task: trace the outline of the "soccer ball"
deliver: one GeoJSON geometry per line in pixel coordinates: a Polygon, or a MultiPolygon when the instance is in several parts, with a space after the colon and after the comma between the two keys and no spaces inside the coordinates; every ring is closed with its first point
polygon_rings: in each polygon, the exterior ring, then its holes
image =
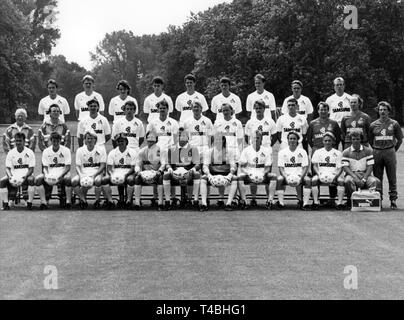
{"type": "Polygon", "coordinates": [[[250,179],[252,183],[257,184],[262,183],[264,180],[264,175],[259,171],[254,169],[250,169],[248,173],[249,179],[250,179]]]}
{"type": "Polygon", "coordinates": [[[120,185],[124,184],[125,180],[125,177],[123,173],[121,172],[116,172],[116,171],[111,174],[111,183],[115,185],[120,185]]]}
{"type": "Polygon", "coordinates": [[[49,174],[45,176],[45,181],[48,185],[52,186],[56,184],[58,180],[57,176],[53,174],[49,174]]]}
{"type": "Polygon", "coordinates": [[[157,172],[153,170],[147,170],[140,172],[140,175],[144,182],[150,184],[154,183],[155,179],[157,175],[157,172]]]}
{"type": "Polygon", "coordinates": [[[94,179],[93,178],[88,176],[85,176],[80,179],[80,185],[83,187],[90,188],[92,187],[94,183],[94,179]]]}
{"type": "Polygon", "coordinates": [[[182,180],[186,178],[186,175],[188,172],[185,168],[181,167],[173,171],[173,174],[174,178],[178,180],[182,180]]]}
{"type": "Polygon", "coordinates": [[[335,175],[328,173],[327,173],[320,174],[320,178],[319,176],[321,183],[329,184],[332,183],[335,177],[335,175]]]}
{"type": "Polygon", "coordinates": [[[289,175],[287,178],[287,182],[290,186],[295,187],[296,187],[300,184],[301,178],[300,176],[296,175],[289,175]]]}
{"type": "Polygon", "coordinates": [[[22,185],[24,181],[25,180],[21,177],[17,176],[12,176],[10,180],[10,184],[14,187],[18,187],[22,185]]]}
{"type": "Polygon", "coordinates": [[[224,177],[226,176],[220,175],[211,176],[211,177],[209,181],[210,182],[212,186],[219,187],[221,187],[226,186],[230,184],[229,180],[224,177]]]}

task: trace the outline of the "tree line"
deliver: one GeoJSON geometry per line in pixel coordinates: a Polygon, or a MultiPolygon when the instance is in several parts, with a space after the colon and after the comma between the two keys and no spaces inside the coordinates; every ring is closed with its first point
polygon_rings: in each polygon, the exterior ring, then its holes
{"type": "MultiPolygon", "coordinates": [[[[95,67],[90,72],[96,79],[96,90],[103,94],[105,101],[116,95],[115,86],[120,79],[128,79],[141,108],[144,98],[151,93],[151,79],[158,74],[166,80],[165,92],[174,98],[184,90],[183,77],[190,72],[197,76],[197,90],[204,94],[208,101],[219,92],[219,78],[225,75],[233,79],[232,91],[245,101],[248,94],[254,90],[253,76],[259,72],[267,77],[266,88],[274,94],[278,105],[282,104],[284,98],[290,95],[290,84],[293,79],[300,79],[304,85],[303,94],[310,97],[314,105],[333,93],[332,80],[339,75],[345,79],[347,92],[360,94],[365,102],[364,111],[375,117],[373,109],[379,100],[388,100],[395,108],[395,118],[403,124],[404,75],[404,3],[394,0],[300,0],[235,0],[231,3],[223,3],[196,14],[191,13],[189,19],[181,26],[170,26],[167,31],[156,35],[137,36],[132,31],[120,30],[107,34],[90,55],[95,67]],[[345,29],[344,20],[348,17],[344,12],[345,5],[354,5],[358,11],[358,29],[345,29]]],[[[0,28],[0,66],[3,70],[3,53],[16,59],[18,73],[14,71],[14,64],[7,64],[6,76],[0,75],[1,112],[7,112],[19,102],[27,102],[31,114],[36,113],[37,103],[46,93],[43,85],[48,77],[55,77],[61,85],[61,94],[67,97],[72,109],[74,96],[82,90],[80,80],[87,70],[74,63],[68,63],[63,56],[50,57],[50,49],[60,35],[57,29],[48,28],[43,30],[38,26],[44,18],[42,7],[51,4],[56,5],[56,0],[33,0],[37,14],[33,21],[19,18],[29,12],[21,9],[23,3],[26,7],[28,0],[4,0],[0,6],[1,23],[0,28]],[[7,39],[12,43],[12,47],[2,46],[7,39]],[[13,46],[18,47],[18,56],[13,55],[13,46]],[[26,42],[27,37],[38,40],[26,42]],[[27,47],[21,50],[22,42],[27,47]],[[8,16],[8,20],[3,20],[3,16],[8,16]],[[4,37],[3,30],[9,35],[4,37]]]]}

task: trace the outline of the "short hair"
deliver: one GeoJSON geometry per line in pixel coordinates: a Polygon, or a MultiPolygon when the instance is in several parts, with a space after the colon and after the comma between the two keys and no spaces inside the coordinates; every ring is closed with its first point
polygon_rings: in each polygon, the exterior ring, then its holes
{"type": "Polygon", "coordinates": [[[295,104],[296,105],[298,105],[298,101],[294,98],[291,98],[287,100],[287,104],[291,103],[291,102],[295,104]]]}
{"type": "Polygon", "coordinates": [[[58,83],[55,81],[57,80],[51,79],[50,78],[47,82],[46,88],[47,87],[51,84],[55,85],[57,89],[58,87],[58,83]]]}
{"type": "Polygon", "coordinates": [[[179,127],[178,133],[179,137],[183,135],[184,133],[188,139],[189,141],[190,137],[189,132],[187,130],[186,131],[184,127],[179,127]]]}
{"type": "Polygon", "coordinates": [[[94,83],[95,81],[95,79],[90,75],[85,75],[82,79],[82,83],[83,83],[87,80],[88,80],[94,83]]]}
{"type": "Polygon", "coordinates": [[[50,104],[48,111],[49,109],[49,113],[50,112],[52,108],[56,108],[60,111],[58,112],[61,113],[61,110],[59,105],[57,104],[52,104],[51,106],[50,104]]]}
{"type": "Polygon", "coordinates": [[[169,106],[168,103],[164,98],[162,101],[161,99],[158,103],[157,101],[157,106],[161,106],[160,105],[167,107],[168,110],[169,106]]]}
{"type": "Polygon", "coordinates": [[[191,104],[193,108],[195,105],[200,107],[203,108],[203,107],[200,101],[194,100],[193,100],[191,104]]]}
{"type": "Polygon", "coordinates": [[[357,128],[356,129],[352,129],[348,135],[349,139],[352,139],[354,137],[358,138],[359,137],[362,142],[363,138],[363,134],[361,130],[357,128]]]}
{"type": "Polygon", "coordinates": [[[125,140],[127,144],[129,143],[128,138],[126,133],[122,132],[118,133],[115,135],[113,140],[117,141],[117,140],[122,138],[123,139],[125,140]]]}
{"type": "Polygon", "coordinates": [[[329,137],[333,139],[335,142],[336,140],[336,138],[334,134],[330,131],[326,131],[323,136],[323,139],[328,136],[329,137]]]}
{"type": "Polygon", "coordinates": [[[119,86],[122,86],[128,90],[128,94],[130,94],[131,90],[131,86],[130,86],[128,81],[124,80],[120,80],[117,84],[116,89],[119,90],[119,86]]]}
{"type": "Polygon", "coordinates": [[[94,98],[93,98],[86,103],[88,107],[89,106],[94,102],[97,103],[98,107],[100,106],[99,102],[95,96],[94,98]]]}
{"type": "Polygon", "coordinates": [[[127,101],[124,105],[124,110],[126,106],[133,106],[136,111],[136,106],[135,102],[130,100],[131,101],[127,101]]]}
{"type": "Polygon", "coordinates": [[[298,141],[300,138],[300,137],[297,132],[293,131],[290,131],[287,136],[287,138],[288,140],[291,135],[295,135],[295,136],[297,139],[298,141]]]}
{"type": "Polygon", "coordinates": [[[233,108],[231,104],[227,103],[223,103],[222,105],[222,109],[227,106],[230,107],[231,111],[233,111],[233,108]]]}
{"type": "Polygon", "coordinates": [[[317,108],[318,109],[323,106],[325,106],[329,111],[330,109],[330,108],[328,104],[328,103],[322,101],[318,103],[317,108]]]}
{"type": "Polygon", "coordinates": [[[18,115],[21,114],[23,114],[26,118],[27,116],[27,112],[25,108],[18,108],[15,112],[15,117],[16,119],[18,115]]]}
{"type": "Polygon", "coordinates": [[[220,83],[226,83],[230,85],[231,84],[231,80],[227,77],[223,77],[220,79],[220,83]]]}
{"type": "Polygon", "coordinates": [[[265,109],[266,106],[264,101],[261,99],[256,101],[255,100],[253,107],[255,108],[256,105],[263,107],[265,109]]]}
{"type": "Polygon", "coordinates": [[[21,138],[23,140],[27,139],[26,138],[25,134],[22,132],[17,132],[14,136],[14,138],[15,140],[19,138],[21,138]]]}
{"type": "Polygon", "coordinates": [[[184,77],[184,81],[189,80],[190,80],[196,83],[196,77],[192,74],[188,74],[184,77]]]}
{"type": "Polygon", "coordinates": [[[345,85],[345,82],[343,78],[341,77],[336,77],[333,81],[333,82],[335,86],[336,82],[343,82],[345,85]]]}
{"type": "Polygon", "coordinates": [[[93,137],[97,140],[98,139],[97,135],[93,129],[87,129],[84,134],[83,137],[84,141],[85,140],[87,135],[89,135],[93,137]]]}
{"type": "Polygon", "coordinates": [[[380,101],[377,105],[375,109],[375,110],[378,114],[379,110],[379,107],[382,106],[386,106],[388,109],[389,113],[393,112],[391,111],[393,110],[391,104],[386,101],[380,101]]]}
{"type": "Polygon", "coordinates": [[[62,138],[61,134],[59,134],[59,133],[55,131],[51,133],[50,136],[50,140],[55,139],[59,140],[59,142],[62,138]]]}
{"type": "Polygon", "coordinates": [[[148,141],[148,137],[151,135],[154,135],[155,137],[155,142],[159,141],[158,140],[158,136],[157,133],[153,130],[149,130],[151,131],[147,131],[145,135],[145,140],[148,141]]]}
{"type": "Polygon", "coordinates": [[[164,81],[162,77],[158,76],[154,77],[152,80],[152,84],[162,84],[163,86],[164,82],[164,81]]]}
{"type": "Polygon", "coordinates": [[[266,82],[266,78],[261,74],[258,74],[254,76],[254,80],[260,80],[265,83],[266,82]]]}
{"type": "Polygon", "coordinates": [[[302,89],[303,87],[303,83],[299,80],[293,80],[291,84],[292,85],[296,84],[300,86],[302,89]]]}
{"type": "Polygon", "coordinates": [[[352,96],[351,94],[352,98],[356,98],[358,101],[359,109],[362,109],[363,104],[363,100],[360,95],[356,94],[352,94],[352,96]]]}

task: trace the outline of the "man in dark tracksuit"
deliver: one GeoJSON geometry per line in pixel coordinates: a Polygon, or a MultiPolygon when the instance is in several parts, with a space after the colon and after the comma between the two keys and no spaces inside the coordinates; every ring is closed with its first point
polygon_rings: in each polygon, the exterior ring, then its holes
{"type": "Polygon", "coordinates": [[[402,131],[398,122],[390,118],[389,116],[392,110],[391,106],[388,102],[382,101],[378,103],[377,110],[379,117],[379,119],[370,124],[370,128],[369,141],[374,151],[374,160],[375,162],[373,170],[375,176],[380,180],[382,185],[384,170],[385,167],[389,184],[389,193],[391,204],[391,209],[397,209],[396,201],[397,199],[397,183],[396,174],[397,164],[396,153],[402,143],[403,137],[402,131]]]}

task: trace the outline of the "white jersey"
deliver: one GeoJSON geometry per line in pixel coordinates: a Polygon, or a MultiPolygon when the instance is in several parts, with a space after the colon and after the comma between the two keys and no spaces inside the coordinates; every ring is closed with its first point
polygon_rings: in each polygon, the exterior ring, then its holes
{"type": "MultiPolygon", "coordinates": [[[[313,113],[314,109],[310,99],[303,95],[299,95],[301,96],[297,99],[298,104],[298,108],[297,113],[301,115],[307,119],[308,115],[313,113]]],[[[287,104],[288,100],[295,97],[291,95],[284,100],[281,110],[282,114],[288,114],[289,112],[287,104]]]]}
{"type": "Polygon", "coordinates": [[[306,119],[302,116],[298,114],[294,117],[292,117],[288,114],[280,116],[276,123],[277,132],[281,133],[281,142],[280,149],[288,148],[288,143],[287,138],[288,134],[292,131],[296,132],[299,136],[299,145],[300,147],[303,139],[303,135],[307,134],[308,125],[306,119]]]}
{"type": "Polygon", "coordinates": [[[288,147],[279,151],[278,156],[278,167],[283,167],[286,175],[292,175],[290,174],[302,176],[303,171],[303,167],[307,167],[309,165],[307,153],[304,149],[298,147],[293,153],[288,147]]]}
{"type": "Polygon", "coordinates": [[[264,116],[265,118],[270,117],[271,119],[271,111],[276,111],[276,104],[274,95],[266,90],[264,90],[262,94],[260,94],[256,91],[248,95],[246,103],[246,110],[250,112],[251,112],[251,118],[256,118],[256,113],[254,109],[254,105],[256,101],[261,100],[265,101],[265,107],[266,105],[264,116]]]}
{"type": "Polygon", "coordinates": [[[38,110],[38,114],[43,115],[44,115],[44,122],[46,121],[50,121],[49,108],[51,105],[56,104],[59,106],[61,112],[59,118],[60,122],[65,122],[65,118],[64,116],[70,113],[70,108],[68,102],[65,98],[58,95],[57,95],[55,99],[53,99],[49,96],[47,96],[41,99],[39,103],[38,110]]]}
{"type": "Polygon", "coordinates": [[[158,143],[157,143],[160,148],[162,152],[168,152],[168,148],[174,144],[174,135],[177,135],[179,130],[179,125],[177,121],[173,118],[167,117],[166,121],[161,121],[160,118],[151,123],[147,124],[146,133],[153,130],[157,133],[158,137],[158,143]]]}
{"type": "Polygon", "coordinates": [[[202,112],[204,112],[208,110],[208,105],[206,100],[204,96],[200,93],[196,91],[191,95],[190,95],[186,92],[183,93],[178,96],[175,103],[175,109],[179,111],[181,114],[179,122],[183,123],[188,119],[192,117],[193,117],[192,107],[192,103],[193,101],[197,101],[201,103],[202,107],[202,112]]]}
{"type": "Polygon", "coordinates": [[[56,153],[53,149],[53,145],[45,149],[42,154],[42,164],[44,167],[48,167],[48,172],[57,176],[58,178],[62,174],[66,166],[71,165],[71,154],[70,149],[61,145],[56,153]]]}
{"type": "Polygon", "coordinates": [[[242,112],[242,106],[240,98],[236,95],[237,94],[232,93],[227,97],[226,97],[221,93],[212,98],[211,105],[211,111],[216,114],[216,120],[222,120],[223,118],[222,110],[222,106],[225,102],[231,105],[235,114],[238,114],[242,112]]]}
{"type": "Polygon", "coordinates": [[[128,173],[132,167],[134,168],[137,162],[137,158],[138,152],[132,149],[128,148],[122,153],[119,149],[119,147],[116,148],[110,151],[107,158],[107,165],[113,167],[113,172],[120,172],[124,174],[128,173]]]}
{"type": "Polygon", "coordinates": [[[95,98],[96,98],[99,104],[99,112],[103,112],[105,108],[105,106],[103,98],[100,94],[94,91],[93,91],[91,95],[87,95],[84,91],[76,95],[74,103],[75,110],[79,110],[79,114],[78,121],[80,121],[85,118],[89,116],[89,110],[87,104],[87,102],[95,98]]]}
{"type": "Polygon", "coordinates": [[[271,136],[277,133],[276,125],[272,118],[269,117],[265,118],[265,117],[261,120],[256,119],[258,118],[253,118],[247,121],[245,128],[245,133],[249,138],[249,144],[252,144],[253,140],[251,139],[255,136],[255,131],[261,131],[263,137],[262,144],[265,147],[271,147],[271,136]]]}
{"type": "Polygon", "coordinates": [[[128,121],[125,116],[124,118],[119,119],[119,120],[113,124],[112,131],[112,137],[115,137],[118,133],[123,133],[127,134],[128,142],[128,148],[139,149],[139,138],[144,138],[145,134],[145,130],[142,121],[135,117],[130,121],[128,121]]]}
{"type": "Polygon", "coordinates": [[[94,131],[97,135],[97,140],[96,144],[99,145],[105,145],[106,139],[105,140],[106,135],[110,135],[111,133],[111,129],[107,119],[99,113],[96,118],[94,118],[88,117],[80,121],[78,125],[77,135],[80,136],[80,135],[84,135],[85,131],[90,128],[94,130],[94,131]]]}
{"type": "Polygon", "coordinates": [[[265,167],[272,166],[272,148],[269,148],[261,146],[259,150],[255,150],[252,145],[244,148],[241,154],[239,161],[239,165],[247,165],[247,168],[255,168],[259,169],[260,173],[264,175],[265,167]]]}
{"type": "Polygon", "coordinates": [[[12,176],[22,177],[22,176],[26,175],[30,168],[35,168],[36,163],[35,158],[34,152],[30,149],[26,147],[21,151],[23,152],[19,153],[16,147],[9,151],[6,157],[6,168],[10,168],[12,176]]]}
{"type": "Polygon", "coordinates": [[[106,163],[107,159],[105,148],[99,146],[95,146],[92,151],[89,151],[87,146],[85,145],[77,149],[76,156],[76,166],[81,166],[81,170],[84,175],[90,176],[95,174],[99,169],[102,163],[106,163]]]}
{"type": "Polygon", "coordinates": [[[334,175],[336,174],[338,169],[342,167],[342,153],[334,148],[333,148],[329,151],[328,151],[324,148],[322,148],[315,151],[312,157],[312,163],[314,164],[318,164],[319,168],[320,174],[326,173],[330,173],[334,175]]]}
{"type": "MultiPolygon", "coordinates": [[[[238,144],[239,139],[244,140],[244,132],[243,127],[241,123],[238,119],[233,118],[227,121],[223,119],[215,122],[213,131],[215,139],[220,139],[224,136],[226,139],[226,149],[230,152],[234,152],[238,157],[243,146],[238,144]]],[[[218,143],[215,140],[214,143],[218,143]]]]}
{"type": "Polygon", "coordinates": [[[339,126],[341,126],[341,122],[343,117],[345,116],[349,116],[351,112],[350,101],[350,99],[353,97],[345,92],[342,96],[338,96],[337,94],[334,94],[326,99],[326,103],[329,105],[330,109],[330,119],[338,122],[339,126]]]}
{"type": "Polygon", "coordinates": [[[114,97],[110,100],[109,106],[108,109],[109,116],[110,115],[114,117],[113,123],[117,122],[116,121],[125,117],[125,113],[124,108],[125,103],[129,101],[133,101],[136,106],[135,114],[138,114],[138,105],[137,100],[133,97],[128,95],[124,100],[121,99],[119,95],[114,97]]]}
{"type": "Polygon", "coordinates": [[[199,148],[205,148],[210,146],[210,140],[213,134],[213,125],[210,119],[204,116],[200,116],[202,117],[197,121],[194,117],[183,124],[184,130],[188,133],[190,137],[189,144],[194,147],[197,147],[200,152],[199,148]]]}
{"type": "Polygon", "coordinates": [[[149,114],[148,117],[147,122],[150,123],[159,118],[159,112],[157,104],[161,101],[163,100],[167,101],[168,105],[168,112],[169,114],[173,112],[173,103],[171,97],[170,97],[164,93],[158,97],[153,93],[151,94],[145,98],[143,106],[143,112],[149,114]]]}

